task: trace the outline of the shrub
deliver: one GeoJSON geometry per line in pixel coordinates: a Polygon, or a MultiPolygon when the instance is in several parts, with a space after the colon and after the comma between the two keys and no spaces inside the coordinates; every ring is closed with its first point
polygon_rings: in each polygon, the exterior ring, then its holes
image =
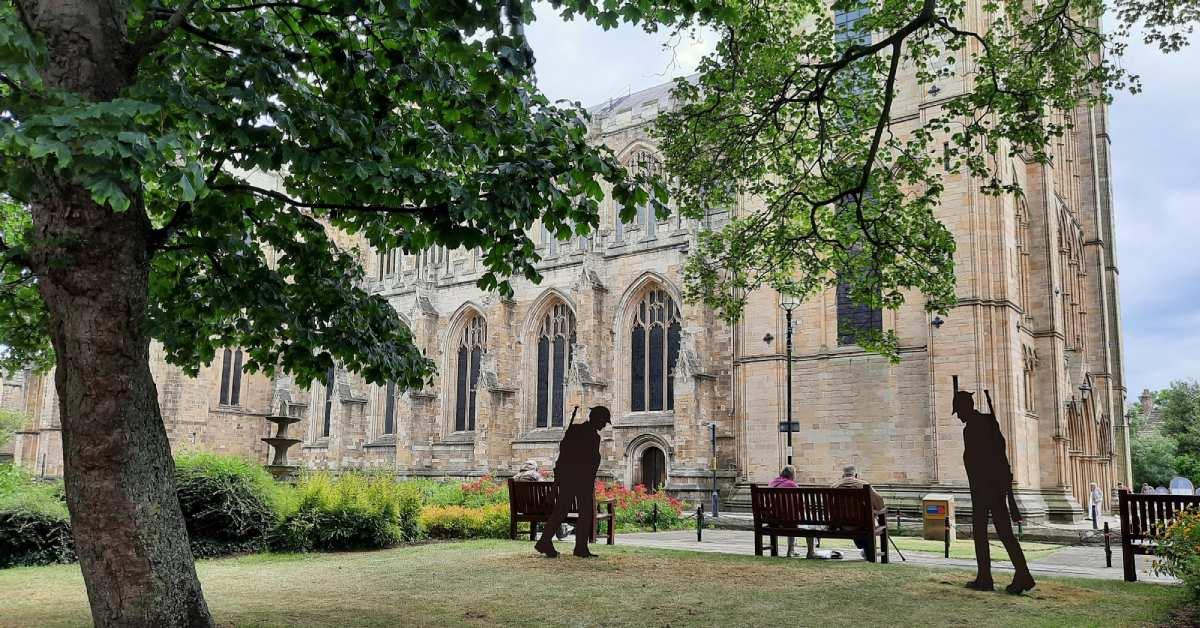
{"type": "Polygon", "coordinates": [[[474,508],[455,505],[445,506],[427,506],[422,510],[420,518],[421,525],[426,534],[432,538],[447,539],[492,538],[507,538],[509,531],[509,508],[507,503],[498,503],[474,508]]]}
{"type": "Polygon", "coordinates": [[[292,551],[367,549],[387,547],[418,538],[420,530],[418,518],[421,506],[420,493],[415,487],[401,484],[389,477],[347,473],[335,479],[325,472],[305,477],[283,502],[281,522],[271,536],[271,548],[292,551]]]}
{"type": "Polygon", "coordinates": [[[683,505],[681,501],[662,492],[650,494],[643,485],[636,485],[632,490],[615,483],[609,485],[597,480],[596,487],[597,500],[606,499],[613,501],[618,529],[629,531],[653,528],[654,509],[657,504],[657,528],[662,529],[680,528],[685,525],[682,515],[683,505]]]}
{"type": "Polygon", "coordinates": [[[176,457],[176,487],[193,552],[197,556],[202,557],[261,550],[265,545],[267,535],[276,525],[276,503],[279,490],[271,476],[260,466],[242,458],[208,453],[186,453],[176,457]]]}
{"type": "Polygon", "coordinates": [[[38,482],[22,471],[10,465],[0,465],[0,568],[21,565],[39,565],[71,562],[76,559],[71,535],[69,517],[62,495],[61,483],[38,482]]]}
{"type": "Polygon", "coordinates": [[[1184,511],[1160,533],[1156,550],[1157,557],[1153,564],[1153,572],[1160,574],[1170,574],[1180,579],[1189,590],[1194,597],[1200,598],[1200,510],[1192,508],[1184,511]]]}
{"type": "Polygon", "coordinates": [[[461,506],[476,508],[492,504],[507,503],[508,499],[506,484],[489,476],[484,476],[479,479],[465,483],[453,481],[438,481],[423,479],[407,481],[403,483],[414,487],[420,492],[423,504],[439,506],[461,506]]]}

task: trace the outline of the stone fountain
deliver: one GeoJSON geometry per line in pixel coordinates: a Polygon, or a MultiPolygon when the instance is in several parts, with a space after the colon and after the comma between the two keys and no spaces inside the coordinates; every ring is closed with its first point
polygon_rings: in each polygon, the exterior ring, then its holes
{"type": "Polygon", "coordinates": [[[278,414],[265,417],[267,421],[277,425],[277,430],[274,436],[261,438],[274,449],[274,455],[270,464],[266,465],[267,470],[274,476],[276,480],[282,481],[294,477],[300,465],[288,463],[288,449],[302,440],[288,437],[287,430],[289,425],[299,422],[301,418],[290,415],[285,404],[282,403],[278,414]]]}

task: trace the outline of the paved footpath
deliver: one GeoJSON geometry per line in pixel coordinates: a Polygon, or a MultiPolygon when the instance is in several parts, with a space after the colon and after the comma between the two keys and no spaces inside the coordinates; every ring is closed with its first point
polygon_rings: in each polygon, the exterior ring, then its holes
{"type": "MultiPolygon", "coordinates": [[[[753,555],[753,534],[749,531],[712,529],[703,531],[703,542],[697,542],[695,530],[620,534],[616,542],[621,545],[718,553],[753,555]]],[[[1115,580],[1122,580],[1120,547],[1114,548],[1113,567],[1105,567],[1104,547],[1088,546],[1072,546],[1058,550],[1030,561],[1030,570],[1036,576],[1074,577],[1115,580]]],[[[907,561],[901,561],[894,548],[891,552],[891,563],[971,570],[977,568],[973,559],[945,559],[941,555],[902,549],[907,561]]],[[[1149,571],[1152,557],[1136,556],[1139,581],[1166,584],[1178,583],[1174,578],[1155,575],[1149,571]]],[[[1013,572],[1011,562],[995,560],[992,569],[999,573],[1013,572]]],[[[854,550],[842,551],[845,560],[862,560],[854,550]]],[[[803,553],[804,539],[797,539],[797,547],[803,553]]],[[[970,543],[970,540],[960,540],[956,543],[970,543]]],[[[786,542],[780,538],[781,550],[786,542]]]]}

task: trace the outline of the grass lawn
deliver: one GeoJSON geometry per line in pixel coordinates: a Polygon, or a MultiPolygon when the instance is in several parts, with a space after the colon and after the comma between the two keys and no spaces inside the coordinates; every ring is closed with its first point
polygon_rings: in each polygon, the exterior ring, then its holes
{"type": "MultiPolygon", "coordinates": [[[[1166,621],[1172,609],[1184,603],[1182,587],[1090,580],[1042,579],[1031,595],[1021,597],[965,590],[969,572],[929,570],[910,566],[828,561],[799,561],[598,545],[599,559],[585,561],[565,555],[554,561],[536,556],[527,542],[475,541],[414,546],[376,552],[302,555],[261,555],[199,562],[199,572],[211,609],[220,625],[246,626],[549,625],[725,626],[860,625],[1083,626],[1151,625],[1166,621]]],[[[51,626],[88,624],[89,615],[77,565],[0,570],[0,626],[51,626]]]]}
{"type": "MultiPolygon", "coordinates": [[[[914,551],[940,555],[944,554],[944,542],[913,537],[891,536],[902,552],[914,551]]],[[[1025,541],[1020,544],[1027,560],[1031,561],[1044,558],[1064,547],[1060,545],[1025,541]]],[[[970,539],[957,539],[950,544],[950,557],[957,559],[975,559],[974,541],[970,539]]],[[[821,549],[849,549],[857,551],[850,539],[821,539],[821,549]]],[[[990,543],[992,560],[1008,561],[1009,557],[1001,542],[993,540],[990,543]]],[[[803,551],[803,539],[797,539],[797,546],[803,551]]],[[[898,560],[893,549],[893,560],[898,560]]]]}

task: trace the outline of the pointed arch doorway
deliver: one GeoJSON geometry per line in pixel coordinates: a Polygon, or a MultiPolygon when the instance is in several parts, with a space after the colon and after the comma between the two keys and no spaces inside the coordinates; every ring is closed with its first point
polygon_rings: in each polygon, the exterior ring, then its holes
{"type": "Polygon", "coordinates": [[[644,485],[649,493],[656,492],[660,486],[665,486],[667,478],[666,467],[666,459],[662,449],[654,446],[644,448],[640,455],[638,462],[638,471],[636,483],[644,485]]]}

